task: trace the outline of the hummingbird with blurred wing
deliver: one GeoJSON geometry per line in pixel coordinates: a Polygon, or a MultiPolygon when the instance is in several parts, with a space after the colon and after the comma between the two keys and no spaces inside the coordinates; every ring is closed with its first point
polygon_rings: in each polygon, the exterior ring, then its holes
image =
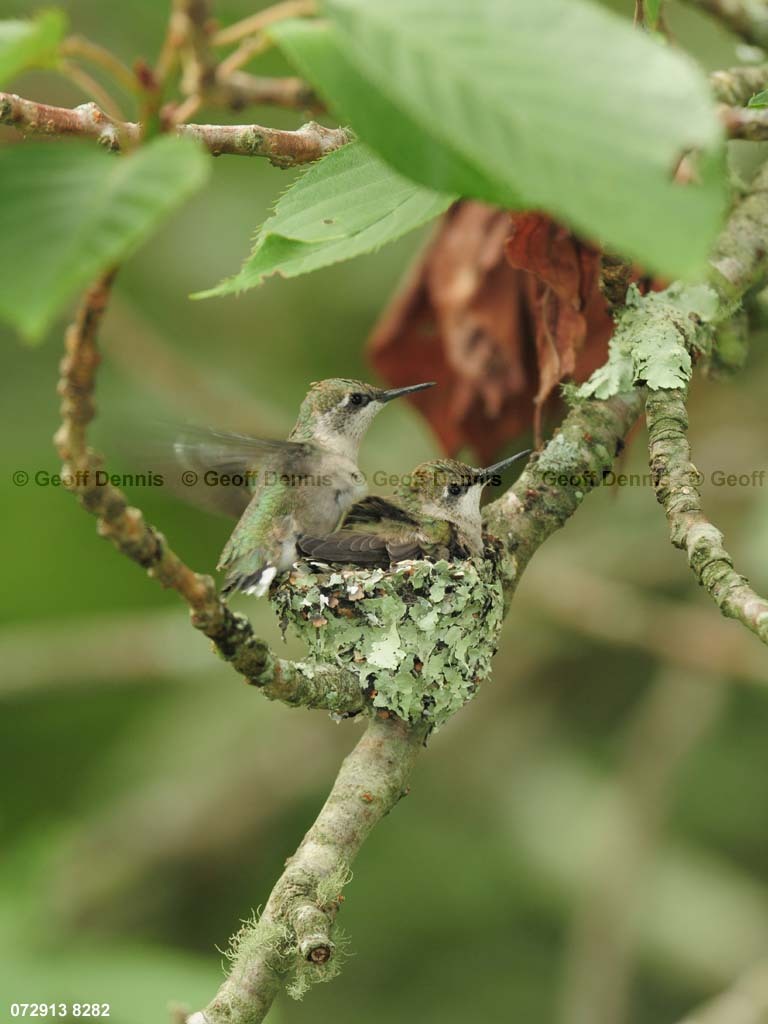
{"type": "Polygon", "coordinates": [[[335,530],[346,510],[367,492],[366,479],[357,466],[358,447],[374,416],[391,400],[432,386],[432,382],[385,390],[357,380],[331,379],[313,384],[301,405],[298,419],[287,440],[269,440],[215,432],[187,430],[174,444],[176,458],[195,478],[199,473],[226,485],[208,487],[203,503],[240,518],[222,553],[218,568],[226,573],[222,595],[240,591],[261,597],[277,574],[289,568],[297,558],[297,539],[303,535],[323,535],[335,530]]]}
{"type": "Polygon", "coordinates": [[[482,491],[500,472],[531,451],[526,450],[484,469],[477,469],[451,459],[434,460],[418,466],[399,489],[395,499],[368,497],[354,504],[346,515],[341,529],[326,536],[302,536],[297,543],[300,553],[314,561],[372,566],[386,566],[405,559],[461,560],[483,552],[482,523],[480,505],[482,491]]]}

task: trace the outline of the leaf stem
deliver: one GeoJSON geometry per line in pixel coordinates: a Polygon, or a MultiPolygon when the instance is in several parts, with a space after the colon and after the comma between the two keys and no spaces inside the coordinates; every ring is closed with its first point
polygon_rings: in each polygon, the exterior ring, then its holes
{"type": "Polygon", "coordinates": [[[317,12],[317,6],[315,0],[284,0],[214,33],[211,40],[214,46],[223,46],[238,42],[244,38],[261,32],[266,28],[279,21],[291,18],[312,16],[317,12]]]}

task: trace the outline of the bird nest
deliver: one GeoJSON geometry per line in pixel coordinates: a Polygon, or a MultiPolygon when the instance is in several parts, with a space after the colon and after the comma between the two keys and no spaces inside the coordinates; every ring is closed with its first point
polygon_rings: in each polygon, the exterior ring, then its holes
{"type": "Polygon", "coordinates": [[[503,618],[503,595],[495,549],[488,547],[484,558],[456,562],[404,561],[389,569],[331,566],[300,562],[271,593],[284,633],[288,628],[306,642],[310,661],[337,665],[355,674],[373,709],[386,709],[411,722],[427,720],[437,728],[474,696],[481,682],[488,677],[503,618]]]}

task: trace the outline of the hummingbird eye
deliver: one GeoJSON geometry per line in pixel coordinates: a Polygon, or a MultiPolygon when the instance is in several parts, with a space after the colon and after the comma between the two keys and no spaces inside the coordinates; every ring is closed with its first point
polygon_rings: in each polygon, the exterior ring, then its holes
{"type": "Polygon", "coordinates": [[[460,484],[453,483],[448,486],[448,493],[453,496],[459,496],[462,492],[462,488],[460,484]]]}
{"type": "Polygon", "coordinates": [[[370,402],[370,397],[362,393],[352,393],[349,397],[350,404],[359,407],[363,407],[370,402]]]}

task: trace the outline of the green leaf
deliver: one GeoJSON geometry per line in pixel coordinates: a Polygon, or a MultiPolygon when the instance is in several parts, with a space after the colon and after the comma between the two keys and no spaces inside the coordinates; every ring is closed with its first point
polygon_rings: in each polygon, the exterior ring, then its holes
{"type": "Polygon", "coordinates": [[[722,135],[705,76],[686,55],[664,46],[608,11],[582,0],[476,0],[470,5],[463,0],[324,0],[329,22],[310,23],[284,22],[270,32],[343,120],[349,121],[362,138],[400,172],[432,188],[472,196],[506,206],[544,209],[583,233],[665,275],[691,277],[702,270],[726,205],[722,135]],[[688,149],[699,150],[698,183],[683,187],[670,180],[678,158],[688,149]]]}
{"type": "Polygon", "coordinates": [[[90,144],[24,144],[0,150],[0,287],[0,316],[18,328],[29,341],[39,340],[63,305],[101,271],[124,259],[142,243],[177,206],[204,183],[210,163],[196,142],[164,136],[126,156],[111,155],[90,144]]]}
{"type": "Polygon", "coordinates": [[[48,10],[39,13],[33,20],[8,20],[0,21],[0,87],[23,70],[32,67],[49,67],[55,65],[58,55],[58,48],[67,28],[67,20],[64,12],[57,10],[48,10]]]}
{"type": "MultiPolygon", "coordinates": [[[[408,169],[411,164],[429,168],[430,185],[438,191],[468,195],[481,195],[487,187],[487,181],[474,165],[446,147],[436,146],[433,140],[409,114],[390,103],[386,96],[359,74],[348,60],[334,33],[325,25],[304,20],[277,23],[269,32],[305,76],[317,82],[330,102],[339,109],[344,103],[345,119],[356,122],[371,121],[388,125],[393,149],[399,154],[408,154],[401,171],[413,178],[408,169]]],[[[398,161],[389,161],[396,167],[398,161]]]]}
{"type": "Polygon", "coordinates": [[[263,225],[256,236],[252,253],[236,276],[224,281],[215,288],[192,296],[198,298],[224,295],[245,290],[260,284],[265,277],[275,273],[292,277],[376,250],[442,213],[453,202],[453,197],[425,189],[400,176],[359,143],[353,143],[333,152],[308,168],[279,200],[274,213],[263,225]]]}
{"type": "Polygon", "coordinates": [[[768,107],[768,90],[763,90],[750,98],[747,104],[748,108],[761,108],[768,107]]]}

